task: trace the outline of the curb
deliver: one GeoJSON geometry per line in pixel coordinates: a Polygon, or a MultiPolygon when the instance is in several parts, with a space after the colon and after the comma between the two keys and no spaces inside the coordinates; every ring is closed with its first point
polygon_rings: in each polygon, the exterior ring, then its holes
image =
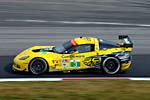
{"type": "Polygon", "coordinates": [[[140,78],[128,77],[94,77],[86,78],[83,77],[79,78],[10,78],[0,79],[0,82],[19,82],[24,81],[22,82],[35,81],[75,81],[90,80],[126,80],[141,81],[150,81],[150,78],[142,78],[138,77],[140,78]]]}

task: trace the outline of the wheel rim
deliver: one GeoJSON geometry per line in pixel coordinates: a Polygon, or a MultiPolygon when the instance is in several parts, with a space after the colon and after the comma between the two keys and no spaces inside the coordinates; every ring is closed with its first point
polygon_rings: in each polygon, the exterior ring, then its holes
{"type": "Polygon", "coordinates": [[[47,65],[45,61],[42,59],[35,59],[31,62],[30,67],[30,71],[34,74],[36,75],[44,73],[47,69],[47,65]]]}
{"type": "Polygon", "coordinates": [[[115,74],[119,71],[120,67],[120,62],[118,61],[119,60],[113,57],[109,57],[111,58],[108,58],[104,61],[103,66],[104,71],[108,74],[115,74]]]}

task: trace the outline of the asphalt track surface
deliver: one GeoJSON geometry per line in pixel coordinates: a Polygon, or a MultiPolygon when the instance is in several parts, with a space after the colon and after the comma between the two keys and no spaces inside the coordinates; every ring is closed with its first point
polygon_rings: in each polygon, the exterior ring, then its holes
{"type": "Polygon", "coordinates": [[[38,26],[53,27],[76,26],[81,27],[88,26],[93,27],[98,26],[102,27],[103,26],[111,27],[118,26],[123,26],[121,27],[128,26],[132,27],[139,26],[150,26],[150,1],[148,0],[0,0],[0,26],[38,26]]]}
{"type": "Polygon", "coordinates": [[[150,77],[150,70],[149,66],[150,64],[149,60],[150,52],[150,1],[148,0],[103,0],[105,1],[99,0],[0,0],[0,78],[33,77],[112,77],[109,75],[105,75],[100,73],[86,72],[64,73],[47,73],[43,75],[37,76],[32,75],[24,73],[15,73],[11,71],[11,64],[15,55],[16,55],[23,50],[35,45],[58,45],[72,38],[82,36],[90,36],[97,37],[114,41],[118,42],[117,36],[121,34],[125,34],[129,35],[132,39],[134,44],[133,57],[133,63],[131,69],[125,73],[118,74],[112,76],[117,77],[150,77]]]}

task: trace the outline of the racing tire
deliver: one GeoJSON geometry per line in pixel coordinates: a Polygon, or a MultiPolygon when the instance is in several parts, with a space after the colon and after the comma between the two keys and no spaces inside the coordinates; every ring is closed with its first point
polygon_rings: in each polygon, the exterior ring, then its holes
{"type": "Polygon", "coordinates": [[[45,73],[48,69],[48,65],[46,61],[44,59],[40,58],[36,58],[32,60],[29,65],[29,70],[32,74],[37,75],[39,75],[45,73]]]}
{"type": "Polygon", "coordinates": [[[109,57],[105,59],[104,60],[102,64],[102,68],[105,73],[108,74],[112,75],[118,73],[119,72],[121,67],[120,62],[117,58],[113,57],[109,57]]]}

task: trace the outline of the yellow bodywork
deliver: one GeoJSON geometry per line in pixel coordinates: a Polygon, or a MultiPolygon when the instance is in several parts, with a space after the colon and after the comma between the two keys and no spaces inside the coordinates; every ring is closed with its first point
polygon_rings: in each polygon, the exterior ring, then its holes
{"type": "MultiPolygon", "coordinates": [[[[131,47],[127,48],[123,47],[113,48],[104,50],[100,50],[99,46],[99,42],[97,38],[89,37],[85,37],[79,38],[81,37],[73,39],[77,44],[77,45],[88,44],[94,44],[95,46],[94,51],[92,52],[79,53],[67,54],[62,54],[51,52],[34,52],[31,50],[46,48],[52,48],[55,46],[35,46],[25,50],[19,54],[14,58],[14,61],[13,68],[18,71],[24,71],[29,72],[29,70],[28,68],[31,60],[35,58],[42,58],[47,61],[49,67],[48,71],[54,71],[71,70],[76,70],[89,68],[94,66],[92,64],[96,63],[102,60],[100,59],[102,58],[96,58],[92,61],[95,63],[90,64],[89,60],[92,60],[89,58],[88,57],[100,55],[105,55],[110,54],[115,52],[130,51],[128,52],[132,51],[132,49],[131,47]],[[20,59],[23,58],[25,59],[20,59]]],[[[126,70],[130,67],[131,63],[131,61],[127,63],[121,65],[121,70],[126,70]]]]}

